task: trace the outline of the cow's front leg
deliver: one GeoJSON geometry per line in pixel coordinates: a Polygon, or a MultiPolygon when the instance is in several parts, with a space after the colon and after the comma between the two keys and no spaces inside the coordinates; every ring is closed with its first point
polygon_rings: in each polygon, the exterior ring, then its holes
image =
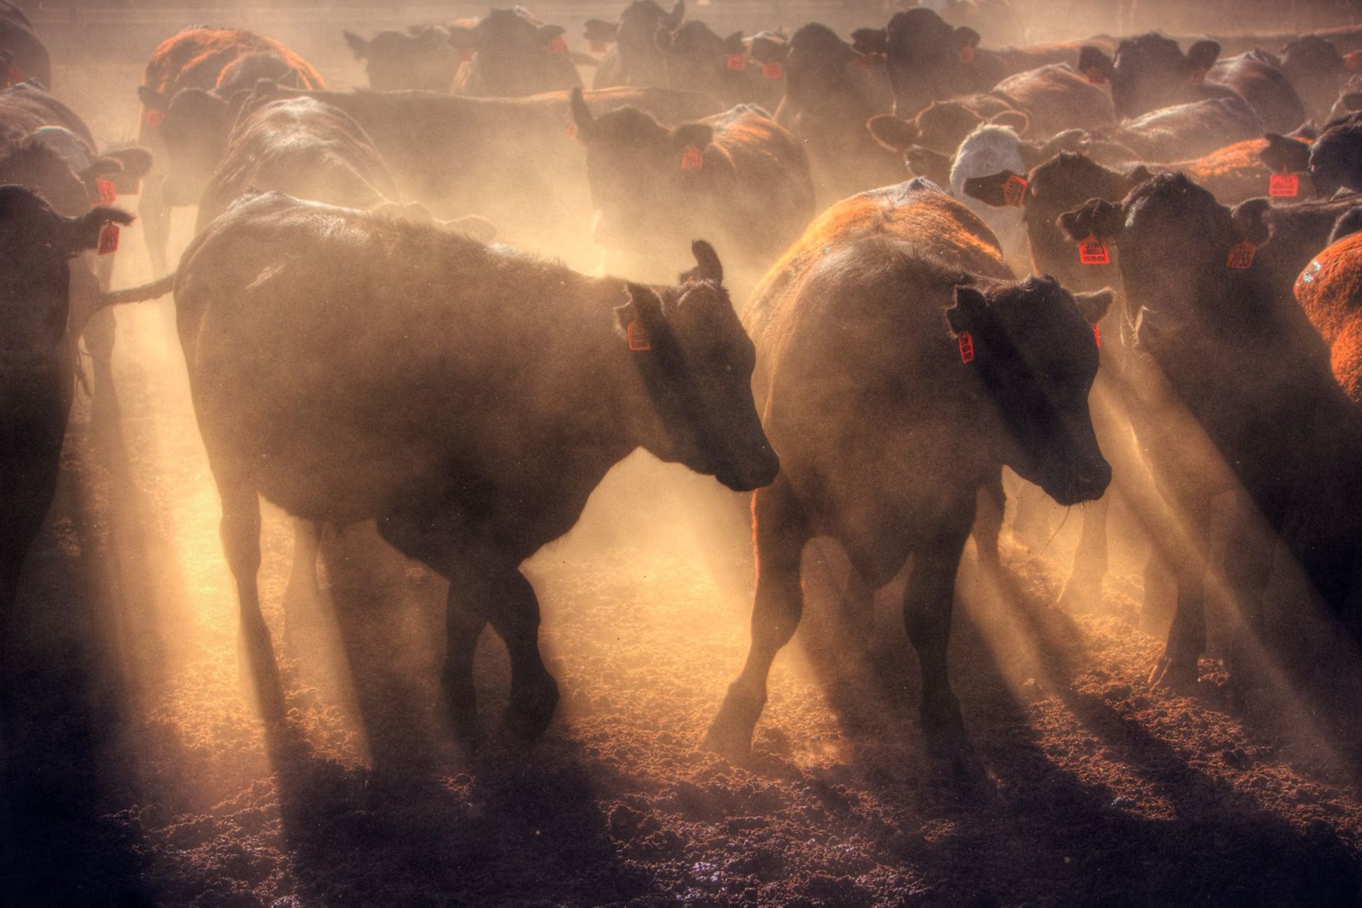
{"type": "Polygon", "coordinates": [[[558,685],[543,663],[538,643],[540,616],[538,601],[532,586],[515,567],[507,567],[484,575],[481,592],[487,603],[487,618],[507,647],[512,672],[510,701],[503,716],[503,725],[508,731],[527,741],[537,740],[548,727],[559,699],[558,685]]]}
{"type": "Polygon", "coordinates": [[[913,549],[913,564],[903,603],[903,618],[906,630],[919,658],[923,685],[920,711],[922,728],[930,743],[947,745],[965,742],[965,732],[958,701],[949,682],[947,652],[951,626],[956,576],[962,551],[975,517],[975,496],[971,489],[928,538],[913,549]]]}
{"type": "Polygon", "coordinates": [[[801,618],[803,601],[800,572],[800,558],[809,536],[806,518],[788,481],[780,475],[772,486],[757,491],[754,503],[758,573],[749,652],[741,674],[730,686],[718,714],[708,730],[704,740],[704,747],[731,757],[742,757],[750,751],[752,734],[766,702],[767,680],[775,656],[792,638],[801,618]]]}

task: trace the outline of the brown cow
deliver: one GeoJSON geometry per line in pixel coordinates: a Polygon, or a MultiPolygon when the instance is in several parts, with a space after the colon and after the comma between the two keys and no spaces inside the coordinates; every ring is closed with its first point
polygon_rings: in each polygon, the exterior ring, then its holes
{"type": "Polygon", "coordinates": [[[1333,374],[1351,399],[1362,405],[1362,234],[1354,232],[1342,237],[1316,255],[1298,276],[1294,289],[1296,299],[1329,348],[1333,374]]]}
{"type": "Polygon", "coordinates": [[[911,556],[913,565],[903,604],[904,622],[919,659],[923,681],[921,723],[932,744],[953,749],[965,743],[963,721],[946,669],[955,580],[962,550],[975,518],[976,492],[1007,464],[1067,505],[1099,498],[1111,477],[1088,420],[1087,395],[1099,364],[1092,326],[1112,300],[1110,292],[1075,298],[1048,277],[1014,282],[988,229],[958,201],[917,180],[856,195],[826,210],[771,271],[755,295],[746,319],[758,348],[757,398],[770,439],[781,448],[782,471],[774,484],[755,495],[757,584],[749,658],[708,732],[707,743],[725,754],[744,755],[765,702],[771,662],[796,631],[802,608],[800,553],[814,535],[838,539],[865,588],[888,584],[911,556]]]}

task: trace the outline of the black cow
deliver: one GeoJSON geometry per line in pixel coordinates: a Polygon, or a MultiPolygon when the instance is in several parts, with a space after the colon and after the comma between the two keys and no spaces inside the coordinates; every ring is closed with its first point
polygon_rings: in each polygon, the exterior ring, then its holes
{"type": "Polygon", "coordinates": [[[679,264],[673,251],[689,236],[713,236],[744,269],[760,275],[800,233],[815,213],[814,194],[807,158],[796,139],[761,110],[744,104],[717,116],[668,128],[647,113],[628,106],[594,117],[577,89],[571,96],[578,134],[587,149],[587,173],[597,214],[593,236],[598,244],[630,260],[629,274],[675,273],[679,264]]]}
{"type": "Polygon", "coordinates": [[[1281,69],[1279,60],[1257,50],[1218,61],[1209,74],[1212,79],[1231,88],[1253,107],[1267,129],[1276,132],[1289,132],[1301,126],[1307,119],[1303,101],[1281,69]]]}
{"type": "Polygon", "coordinates": [[[676,0],[669,12],[652,0],[634,0],[624,10],[617,24],[606,23],[601,20],[587,20],[586,31],[587,39],[602,45],[614,42],[600,62],[593,80],[593,88],[599,89],[625,85],[645,87],[662,87],[668,84],[662,50],[657,41],[660,32],[670,33],[680,27],[684,14],[684,0],[676,0]]]}
{"type": "MultiPolygon", "coordinates": [[[[33,191],[14,185],[1,185],[0,190],[0,247],[6,251],[0,270],[0,510],[5,514],[0,524],[0,659],[5,652],[21,567],[55,494],[61,451],[73,390],[73,338],[68,331],[70,259],[84,250],[95,248],[106,225],[131,223],[132,217],[116,209],[103,206],[85,210],[79,217],[63,217],[33,191]]],[[[10,167],[44,166],[58,175],[74,198],[84,189],[61,160],[46,148],[12,149],[12,154],[49,158],[45,164],[0,161],[0,174],[11,177],[10,167]]]]}
{"type": "Polygon", "coordinates": [[[452,37],[464,51],[473,50],[474,56],[460,67],[453,86],[454,94],[483,97],[520,97],[581,86],[581,79],[563,37],[564,29],[560,26],[541,23],[517,6],[514,10],[493,9],[475,25],[466,29],[452,29],[452,37]]]}
{"type": "Polygon", "coordinates": [[[694,281],[683,286],[654,288],[577,274],[564,267],[426,227],[268,193],[238,203],[187,249],[176,282],[177,315],[198,420],[222,499],[224,547],[239,590],[243,636],[266,717],[281,718],[282,706],[270,636],[258,606],[260,494],[304,519],[346,522],[374,518],[385,540],[449,578],[449,640],[442,686],[457,737],[478,739],[472,660],[478,637],[490,621],[510,651],[513,678],[507,726],[526,739],[541,735],[553,714],[558,688],[538,655],[538,601],[517,566],[542,546],[571,529],[604,473],[637,447],[715,477],[735,491],[770,483],[779,468],[753,408],[750,381],[755,356],[722,285],[717,256],[707,244],[697,243],[694,281]]]}
{"type": "MultiPolygon", "coordinates": [[[[1293,298],[1292,283],[1313,254],[1323,247],[1344,204],[1317,203],[1271,210],[1264,199],[1247,202],[1231,211],[1181,174],[1162,174],[1135,188],[1122,202],[1093,200],[1061,218],[1069,237],[1092,237],[1118,247],[1127,308],[1138,315],[1137,345],[1151,356],[1179,401],[1204,432],[1235,479],[1326,602],[1354,633],[1362,633],[1362,612],[1358,599],[1362,546],[1362,419],[1332,374],[1328,349],[1293,298]]],[[[1198,659],[1207,642],[1200,576],[1180,578],[1178,610],[1154,678],[1175,682],[1195,681],[1198,659]]],[[[1256,613],[1272,562],[1254,543],[1251,521],[1242,521],[1234,528],[1242,537],[1230,543],[1230,573],[1236,589],[1247,593],[1251,623],[1264,617],[1256,613]]],[[[1194,539],[1204,540],[1211,515],[1191,501],[1187,514],[1194,539]]]]}
{"type": "Polygon", "coordinates": [[[406,89],[447,92],[451,90],[460,62],[459,52],[450,44],[448,31],[433,25],[404,32],[391,30],[380,31],[370,40],[348,31],[342,33],[356,60],[363,60],[369,87],[379,91],[402,90],[406,89]]]}
{"type": "Polygon", "coordinates": [[[1006,463],[1065,505],[1100,497],[1111,476],[1088,417],[1087,394],[1099,364],[1092,326],[1112,300],[1110,292],[1075,298],[1048,277],[1014,282],[986,226],[957,201],[917,180],[855,196],[829,208],[775,266],[755,296],[746,319],[760,353],[757,394],[768,436],[781,448],[782,472],[755,500],[758,575],[749,656],[707,735],[708,744],[726,754],[745,754],[766,699],[766,681],[773,659],[796,631],[802,608],[800,556],[808,539],[826,534],[839,540],[861,580],[872,589],[890,582],[911,555],[914,564],[904,600],[904,621],[922,667],[922,713],[923,729],[937,746],[962,744],[965,736],[958,703],[950,686],[946,664],[954,585],[963,546],[974,522],[977,489],[995,480],[1006,463]]]}
{"type": "Polygon", "coordinates": [[[1236,93],[1227,86],[1205,82],[1220,53],[1220,46],[1216,41],[1204,40],[1195,42],[1184,55],[1176,41],[1154,33],[1147,33],[1120,41],[1113,59],[1097,46],[1087,45],[1081,49],[1078,69],[1094,79],[1110,81],[1112,97],[1118,118],[1131,118],[1166,107],[1214,97],[1228,97],[1236,93]]]}
{"type": "Polygon", "coordinates": [[[19,8],[6,0],[0,0],[0,86],[12,86],[28,80],[35,80],[45,89],[52,90],[52,77],[49,53],[24,12],[19,8]]]}
{"type": "Polygon", "coordinates": [[[1094,154],[1109,161],[1180,161],[1205,155],[1237,142],[1260,137],[1265,131],[1262,122],[1251,106],[1241,98],[1233,95],[1185,103],[1156,110],[1114,127],[1096,130],[1094,134],[1094,154]]]}

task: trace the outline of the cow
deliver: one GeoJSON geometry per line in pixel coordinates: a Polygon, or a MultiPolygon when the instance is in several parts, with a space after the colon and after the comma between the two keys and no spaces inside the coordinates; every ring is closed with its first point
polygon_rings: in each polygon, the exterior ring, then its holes
{"type": "MultiPolygon", "coordinates": [[[[766,80],[761,67],[752,65],[740,31],[722,38],[703,22],[693,20],[683,24],[673,32],[660,31],[656,39],[662,49],[668,87],[698,91],[716,98],[728,107],[742,103],[769,101],[769,96],[764,92],[766,80]]],[[[776,96],[773,101],[778,105],[780,97],[776,96]]]]}
{"type": "MultiPolygon", "coordinates": [[[[303,92],[264,83],[246,102],[246,108],[285,97],[311,97],[348,114],[372,138],[404,199],[423,203],[439,218],[455,218],[474,213],[492,220],[505,240],[588,267],[600,258],[588,238],[592,207],[586,178],[585,149],[577,137],[566,91],[516,99],[475,99],[425,92],[303,92]]],[[[618,88],[584,93],[586,102],[597,113],[629,104],[654,112],[662,122],[681,122],[717,113],[719,104],[706,96],[663,89],[618,88]]],[[[226,146],[226,135],[216,139],[216,160],[220,160],[226,146]]]]}
{"type": "Polygon", "coordinates": [[[357,61],[364,61],[368,86],[375,90],[386,91],[409,89],[447,92],[451,90],[460,62],[459,52],[450,44],[448,31],[435,25],[406,31],[382,30],[369,40],[347,30],[342,34],[357,61]]]}
{"type": "Polygon", "coordinates": [[[1308,172],[1316,190],[1322,195],[1329,195],[1343,188],[1356,192],[1362,190],[1362,121],[1351,119],[1336,121],[1326,127],[1310,148],[1308,162],[1308,172]]]}
{"type": "Polygon", "coordinates": [[[1119,119],[1134,118],[1165,107],[1211,98],[1236,96],[1233,88],[1205,81],[1220,54],[1220,44],[1210,40],[1197,41],[1183,54],[1176,41],[1151,32],[1122,40],[1118,46],[1114,59],[1096,45],[1086,45],[1081,49],[1078,70],[1097,82],[1109,82],[1116,113],[1119,119]]]}
{"type": "Polygon", "coordinates": [[[1287,42],[1281,49],[1281,69],[1302,101],[1307,118],[1321,123],[1325,120],[1339,93],[1339,88],[1349,69],[1349,65],[1333,43],[1317,35],[1304,35],[1287,42]]]}
{"type": "Polygon", "coordinates": [[[52,77],[50,57],[45,45],[22,10],[6,0],[0,0],[0,61],[4,63],[3,76],[0,80],[2,86],[14,86],[28,80],[34,80],[46,90],[52,90],[52,77]]]}
{"type": "Polygon", "coordinates": [[[472,59],[462,64],[456,76],[453,88],[455,94],[480,97],[520,97],[582,86],[581,79],[563,37],[562,26],[543,24],[518,7],[514,10],[492,10],[475,25],[465,29],[451,29],[451,40],[462,32],[458,40],[461,48],[474,51],[472,59]]]}
{"type": "Polygon", "coordinates": [[[711,236],[741,263],[741,270],[755,269],[759,276],[799,234],[815,213],[814,191],[806,154],[794,137],[760,109],[743,104],[717,116],[668,128],[645,112],[628,106],[594,117],[577,88],[570,95],[577,134],[587,148],[587,173],[597,214],[593,237],[598,244],[632,262],[628,273],[675,273],[678,263],[671,251],[688,236],[711,236]],[[666,219],[656,220],[657,211],[667,211],[666,219]]]}
{"type": "Polygon", "coordinates": [[[1267,129],[1276,132],[1289,132],[1301,126],[1307,118],[1303,101],[1281,69],[1279,60],[1261,51],[1256,50],[1238,56],[1219,60],[1209,73],[1208,77],[1231,88],[1255,110],[1267,129]]]}
{"type": "MultiPolygon", "coordinates": [[[[231,65],[241,57],[263,55],[283,60],[291,79],[275,81],[292,81],[301,88],[320,89],[325,88],[323,79],[307,62],[275,40],[244,30],[201,27],[190,27],[159,44],[146,64],[142,85],[137,89],[143,112],[139,121],[138,144],[150,149],[164,160],[166,146],[160,130],[170,104],[186,89],[207,93],[218,88],[231,65]]],[[[139,200],[138,214],[144,233],[153,272],[161,277],[168,272],[169,207],[177,202],[168,203],[162,194],[166,173],[154,173],[139,200]]],[[[216,110],[209,108],[208,118],[215,118],[216,110]]]]}
{"type": "MultiPolygon", "coordinates": [[[[1219,469],[1229,472],[1337,617],[1355,633],[1362,632],[1362,613],[1357,604],[1359,540],[1362,536],[1362,472],[1356,459],[1362,449],[1359,414],[1331,373],[1329,351],[1291,295],[1295,278],[1324,243],[1346,203],[1313,203],[1274,209],[1263,200],[1250,200],[1231,211],[1181,174],[1160,174],[1136,187],[1119,203],[1093,199],[1060,219],[1070,238],[1089,238],[1118,248],[1127,312],[1138,315],[1136,341],[1220,455],[1219,469]]],[[[1180,576],[1178,605],[1166,646],[1151,678],[1176,685],[1194,682],[1207,635],[1200,576],[1180,576]]],[[[1235,589],[1246,592],[1250,626],[1264,621],[1259,600],[1272,563],[1253,537],[1253,521],[1237,521],[1229,548],[1231,578],[1235,589]]],[[[1195,538],[1204,538],[1211,519],[1206,505],[1192,501],[1186,515],[1195,538]]],[[[1234,673],[1244,680],[1236,649],[1234,673]]]]}
{"type": "Polygon", "coordinates": [[[1265,131],[1262,122],[1249,104],[1236,95],[1202,100],[1158,109],[1114,127],[1094,130],[1093,154],[1110,162],[1135,160],[1154,161],[1180,161],[1205,155],[1237,142],[1261,137],[1265,131]]]}
{"type": "Polygon", "coordinates": [[[979,32],[966,26],[954,27],[946,24],[936,12],[926,7],[917,7],[893,14],[885,30],[888,73],[895,100],[895,113],[902,118],[910,118],[933,101],[987,91],[1010,74],[1000,59],[978,54],[979,32]]]}
{"type": "MultiPolygon", "coordinates": [[[[0,508],[6,516],[0,523],[0,662],[5,654],[22,566],[55,494],[62,446],[73,395],[73,338],[69,328],[70,259],[84,250],[96,248],[109,224],[129,224],[133,218],[116,208],[99,206],[72,217],[60,215],[37,193],[17,185],[0,185],[0,242],[6,253],[0,272],[0,508]]],[[[83,200],[83,187],[57,155],[39,144],[25,148],[11,148],[0,164],[0,176],[13,177],[12,167],[41,167],[58,176],[58,192],[83,200]],[[47,160],[16,163],[14,154],[47,160]]],[[[9,698],[0,698],[6,708],[9,698]]]]}
{"type": "Polygon", "coordinates": [[[593,78],[592,87],[598,89],[620,86],[663,87],[668,84],[662,52],[656,40],[661,31],[669,33],[680,27],[684,16],[684,0],[676,0],[668,12],[653,0],[634,0],[622,11],[618,24],[605,23],[601,20],[587,20],[587,39],[599,44],[613,44],[601,60],[593,78]]]}
{"type": "Polygon", "coordinates": [[[988,228],[961,204],[921,179],[852,196],[825,211],[766,276],[745,317],[760,357],[755,391],[766,431],[783,458],[779,477],[754,497],[758,568],[750,653],[706,735],[707,746],[734,757],[745,754],[766,699],[766,681],[773,659],[795,632],[802,609],[800,555],[810,538],[827,535],[839,541],[867,588],[883,587],[913,558],[902,614],[922,670],[921,724],[930,742],[950,752],[965,742],[963,722],[945,664],[956,573],[975,515],[977,491],[1007,464],[1067,505],[1096,499],[1106,487],[1111,474],[1093,435],[1085,400],[1099,363],[1092,327],[1111,301],[1110,292],[1074,297],[1047,276],[1014,281],[988,228]]]}
{"type": "Polygon", "coordinates": [[[810,22],[792,34],[785,66],[787,91],[775,114],[776,120],[801,140],[807,152],[819,205],[823,207],[860,191],[901,181],[903,174],[899,157],[877,143],[864,127],[869,117],[890,113],[894,103],[882,55],[859,52],[824,25],[810,22]]]}
{"type": "Polygon", "coordinates": [[[1362,404],[1362,317],[1362,234],[1357,233],[1358,220],[1355,216],[1348,225],[1337,224],[1329,246],[1317,254],[1298,276],[1294,286],[1295,297],[1312,324],[1329,347],[1332,372],[1353,403],[1362,404]],[[1351,232],[1340,236],[1339,226],[1351,232]]]}
{"type": "Polygon", "coordinates": [[[592,490],[612,466],[639,446],[747,492],[772,481],[779,466],[753,407],[750,384],[755,355],[722,284],[722,266],[708,243],[694,243],[698,265],[689,284],[657,288],[578,274],[563,266],[424,226],[268,193],[240,201],[193,241],[180,263],[175,286],[177,323],[189,368],[194,406],[222,501],[224,550],[239,590],[242,636],[264,717],[279,721],[283,710],[269,632],[261,615],[256,580],[260,562],[258,494],[303,519],[342,522],[375,519],[382,538],[450,579],[447,655],[441,685],[454,735],[471,745],[480,738],[472,673],[477,638],[490,622],[511,652],[512,680],[506,727],[527,740],[542,735],[554,712],[558,688],[538,654],[538,603],[518,564],[575,524],[592,490]]]}

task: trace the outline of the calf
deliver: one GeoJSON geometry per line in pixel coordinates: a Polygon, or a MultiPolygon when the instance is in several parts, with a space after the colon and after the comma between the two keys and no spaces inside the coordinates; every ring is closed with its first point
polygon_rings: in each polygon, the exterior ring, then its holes
{"type": "Polygon", "coordinates": [[[668,129],[647,113],[627,106],[595,118],[576,89],[571,95],[576,131],[587,149],[587,172],[597,216],[593,237],[600,246],[624,255],[643,272],[675,273],[678,263],[671,253],[687,236],[714,236],[744,268],[763,273],[815,214],[813,184],[806,155],[795,138],[760,109],[742,104],[725,113],[668,129]],[[657,212],[665,211],[668,216],[658,221],[657,212]]]}
{"type": "Polygon", "coordinates": [[[201,234],[185,252],[175,285],[177,315],[197,417],[222,499],[224,547],[239,590],[243,639],[267,718],[283,717],[277,672],[258,597],[260,494],[302,519],[344,522],[376,518],[380,534],[406,555],[420,559],[450,580],[447,654],[441,686],[457,738],[471,742],[479,738],[472,670],[477,639],[489,621],[508,646],[513,669],[507,727],[531,740],[545,730],[559,695],[537,649],[538,602],[517,566],[542,546],[571,529],[604,473],[638,447],[716,478],[735,491],[769,484],[779,468],[753,407],[750,385],[754,354],[722,286],[718,258],[706,243],[694,244],[700,266],[687,286],[654,288],[577,274],[567,268],[426,227],[268,193],[239,203],[201,234]]]}
{"type": "MultiPolygon", "coordinates": [[[[1328,349],[1292,297],[1293,281],[1328,235],[1339,203],[1272,209],[1259,199],[1229,210],[1181,174],[1161,174],[1137,187],[1120,203],[1093,199],[1061,220],[1071,238],[1091,238],[1121,248],[1120,266],[1129,313],[1139,313],[1138,344],[1154,361],[1178,400],[1204,432],[1235,479],[1335,614],[1356,633],[1362,628],[1357,598],[1362,505],[1362,419],[1331,373],[1328,349]]],[[[1154,678],[1184,683],[1197,679],[1197,661],[1207,641],[1200,577],[1180,577],[1177,612],[1154,678]]],[[[1237,589],[1262,594],[1271,564],[1245,537],[1231,543],[1231,577],[1237,589]]],[[[1206,532],[1211,515],[1193,501],[1187,515],[1195,537],[1206,532]]],[[[1249,595],[1250,619],[1258,619],[1256,596],[1249,595]]],[[[1241,522],[1236,531],[1248,534],[1250,524],[1241,522]]]]}
{"type": "Polygon", "coordinates": [[[460,55],[450,43],[448,31],[437,27],[424,27],[405,32],[389,30],[380,31],[370,40],[348,31],[342,33],[356,60],[365,62],[365,70],[369,87],[379,91],[406,90],[450,91],[459,67],[460,55]]]}
{"type": "MultiPolygon", "coordinates": [[[[281,60],[291,76],[288,80],[305,89],[323,89],[323,80],[309,64],[275,40],[243,30],[196,27],[186,29],[158,45],[148,61],[138,93],[143,109],[139,127],[138,144],[149,148],[166,163],[167,142],[161,128],[171,104],[187,89],[192,94],[181,100],[180,135],[172,137],[183,149],[172,157],[184,158],[193,146],[193,137],[201,130],[218,129],[224,140],[235,114],[225,110],[226,95],[215,96],[224,103],[221,109],[204,96],[219,87],[232,64],[242,57],[263,55],[281,60]]],[[[172,204],[190,204],[202,191],[202,184],[183,192],[172,183],[169,202],[164,196],[165,172],[154,173],[139,200],[138,210],[153,271],[158,277],[167,273],[166,253],[169,235],[169,209],[172,204]]]]}
{"type": "MultiPolygon", "coordinates": [[[[0,272],[0,509],[6,517],[0,523],[0,658],[5,653],[21,568],[55,494],[62,445],[73,392],[73,340],[68,332],[70,259],[84,250],[96,248],[103,228],[112,223],[129,224],[131,217],[117,209],[102,207],[87,210],[78,217],[63,217],[34,192],[16,185],[0,185],[0,246],[6,253],[0,272]]],[[[61,173],[63,163],[42,148],[19,153],[49,157],[48,166],[61,173]]],[[[80,184],[67,170],[63,179],[69,189],[80,190],[80,184]]],[[[13,178],[7,167],[15,161],[0,162],[0,174],[13,178]]]]}
{"type": "Polygon", "coordinates": [[[803,142],[808,155],[819,205],[824,207],[853,193],[902,180],[902,165],[897,156],[877,143],[864,127],[869,118],[891,112],[894,103],[882,54],[860,53],[825,26],[813,22],[797,30],[791,37],[785,68],[787,91],[775,114],[776,120],[803,142]]]}
{"type": "Polygon", "coordinates": [[[563,38],[562,26],[542,24],[520,7],[511,10],[493,9],[474,26],[455,32],[461,48],[474,51],[473,57],[459,68],[453,87],[454,94],[483,97],[519,97],[581,86],[581,79],[563,38]]]}
{"type": "Polygon", "coordinates": [[[800,555],[809,538],[826,535],[839,540],[860,579],[873,588],[885,585],[913,558],[913,567],[904,598],[903,617],[922,669],[922,728],[936,746],[964,743],[963,721],[946,669],[954,585],[963,546],[975,519],[976,492],[1007,464],[1067,505],[1096,499],[1107,485],[1111,473],[1094,437],[1085,400],[1099,363],[1091,326],[1110,303],[1111,293],[1074,297],[1048,277],[1014,282],[986,226],[951,197],[916,180],[851,197],[825,211],[771,271],[755,295],[746,319],[759,351],[757,397],[769,437],[781,450],[782,472],[754,501],[758,573],[749,658],[706,735],[709,746],[728,754],[745,754],[766,699],[766,681],[774,657],[796,631],[802,608],[800,555]]]}

